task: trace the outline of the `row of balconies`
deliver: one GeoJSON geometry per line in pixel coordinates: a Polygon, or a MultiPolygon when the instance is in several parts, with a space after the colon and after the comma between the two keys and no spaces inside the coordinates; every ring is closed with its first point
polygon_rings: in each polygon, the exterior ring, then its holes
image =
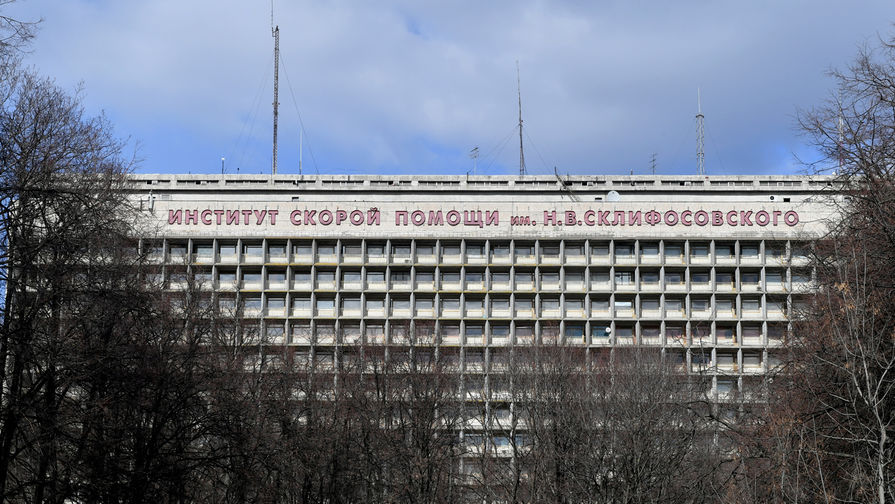
{"type": "MultiPolygon", "coordinates": [[[[437,284],[434,279],[391,281],[369,279],[364,282],[357,280],[343,280],[340,285],[335,279],[318,279],[313,282],[310,278],[294,277],[290,283],[284,276],[268,276],[265,282],[259,274],[243,274],[241,282],[237,283],[235,273],[220,273],[216,282],[208,275],[198,277],[199,285],[225,291],[240,288],[247,290],[310,290],[333,291],[337,290],[412,291],[433,292],[438,291],[461,292],[486,292],[490,291],[507,292],[584,292],[591,291],[610,292],[742,292],[746,293],[808,291],[814,287],[808,276],[795,277],[792,282],[785,281],[782,275],[768,278],[763,282],[759,281],[751,282],[741,281],[738,290],[736,282],[689,281],[660,281],[641,280],[637,282],[617,278],[614,282],[593,277],[589,283],[577,278],[568,279],[564,282],[542,280],[537,286],[533,279],[517,278],[515,282],[506,281],[492,282],[487,287],[484,280],[477,281],[443,280],[437,284]]],[[[173,278],[169,284],[172,289],[186,288],[186,280],[173,278]]]]}
{"type": "MultiPolygon", "coordinates": [[[[566,300],[563,307],[559,300],[541,300],[537,306],[532,298],[521,303],[517,300],[514,306],[510,307],[509,300],[496,306],[492,300],[489,310],[483,299],[474,303],[466,302],[462,309],[459,298],[448,303],[443,301],[437,309],[433,298],[418,298],[412,308],[409,299],[393,300],[387,310],[384,298],[368,300],[362,305],[360,298],[344,299],[338,309],[334,298],[319,299],[312,305],[310,297],[293,298],[291,309],[287,310],[285,297],[267,297],[266,302],[259,296],[244,298],[244,315],[252,317],[258,316],[275,317],[335,317],[358,318],[367,317],[436,318],[489,318],[498,319],[521,318],[527,319],[542,318],[602,318],[606,317],[620,319],[718,319],[722,320],[761,319],[785,320],[787,316],[787,306],[785,300],[767,302],[763,309],[759,306],[738,310],[728,307],[714,309],[708,304],[691,305],[688,312],[682,303],[655,309],[641,307],[638,313],[631,301],[616,302],[616,306],[610,308],[609,301],[592,301],[588,310],[586,299],[566,300]]],[[[225,298],[221,308],[233,308],[232,299],[225,298]]]]}
{"type": "MultiPolygon", "coordinates": [[[[740,332],[736,327],[699,328],[695,327],[688,331],[683,327],[667,327],[663,330],[660,326],[627,326],[605,322],[590,322],[590,339],[587,339],[587,324],[566,324],[562,330],[564,343],[574,345],[619,346],[642,344],[647,345],[703,348],[709,351],[714,347],[747,347],[778,346],[783,343],[783,330],[768,333],[766,342],[760,327],[743,327],[740,332]]],[[[316,324],[313,329],[309,322],[291,323],[291,338],[287,339],[286,325],[279,323],[266,326],[267,341],[274,344],[317,345],[332,345],[338,343],[353,345],[361,343],[402,345],[410,343],[407,338],[409,329],[407,325],[364,324],[363,329],[360,324],[342,326],[337,330],[334,325],[316,324]]],[[[535,327],[531,326],[517,326],[512,332],[509,325],[491,325],[487,331],[481,326],[466,326],[465,331],[456,325],[441,327],[438,339],[433,334],[416,342],[420,344],[432,345],[436,343],[449,346],[482,346],[529,345],[534,342],[535,327]]],[[[558,328],[541,328],[543,342],[556,341],[560,333],[558,328]]]]}
{"type": "Polygon", "coordinates": [[[512,264],[667,264],[804,264],[808,262],[807,254],[799,250],[788,253],[785,243],[775,247],[766,247],[763,253],[758,243],[736,247],[733,243],[716,246],[713,252],[707,243],[697,244],[691,243],[687,251],[681,242],[660,246],[658,242],[643,243],[637,246],[630,242],[622,242],[610,247],[609,243],[603,242],[586,247],[582,244],[542,245],[536,248],[532,245],[517,245],[511,250],[509,245],[493,246],[489,252],[483,245],[466,245],[464,252],[459,244],[442,245],[440,250],[433,245],[416,244],[415,250],[409,244],[392,246],[389,252],[383,244],[353,245],[318,244],[316,250],[309,242],[293,245],[290,252],[285,243],[250,243],[219,242],[216,246],[210,243],[193,243],[190,253],[186,244],[174,242],[164,247],[160,245],[151,246],[150,255],[152,259],[179,264],[189,261],[202,264],[224,263],[231,264],[285,264],[289,263],[306,264],[512,264]]]}

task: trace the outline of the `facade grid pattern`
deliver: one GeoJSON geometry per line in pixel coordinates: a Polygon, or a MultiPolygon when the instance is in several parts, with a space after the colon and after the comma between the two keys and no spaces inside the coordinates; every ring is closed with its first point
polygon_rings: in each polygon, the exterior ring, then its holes
{"type": "Polygon", "coordinates": [[[225,309],[240,307],[245,318],[273,345],[285,345],[325,366],[335,366],[345,351],[359,344],[396,348],[407,344],[411,337],[449,355],[464,374],[474,375],[497,371],[502,355],[511,346],[555,342],[583,348],[587,355],[633,345],[655,346],[688,371],[713,375],[711,392],[719,402],[738,393],[750,394],[779,361],[773,350],[782,344],[805,293],[813,288],[806,243],[794,240],[644,239],[376,239],[281,239],[257,238],[170,238],[149,243],[151,259],[164,266],[163,279],[172,291],[185,287],[188,273],[225,309]]]}

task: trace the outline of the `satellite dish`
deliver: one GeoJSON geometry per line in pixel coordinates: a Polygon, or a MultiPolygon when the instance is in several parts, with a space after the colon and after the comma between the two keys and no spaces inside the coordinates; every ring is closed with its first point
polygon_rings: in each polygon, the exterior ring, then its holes
{"type": "Polygon", "coordinates": [[[607,195],[606,200],[610,202],[616,202],[620,200],[620,196],[618,192],[613,190],[609,191],[607,195]]]}
{"type": "Polygon", "coordinates": [[[605,333],[608,335],[609,333],[610,335],[612,331],[611,327],[607,326],[605,329],[605,333]]]}

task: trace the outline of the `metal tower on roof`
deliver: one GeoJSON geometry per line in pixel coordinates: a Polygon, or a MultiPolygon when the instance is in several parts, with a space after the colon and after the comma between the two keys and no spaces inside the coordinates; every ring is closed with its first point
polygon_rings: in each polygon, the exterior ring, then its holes
{"type": "Polygon", "coordinates": [[[271,2],[271,25],[272,35],[274,39],[274,76],[273,99],[273,141],[272,164],[272,174],[277,175],[278,155],[278,146],[277,142],[278,128],[278,78],[279,56],[279,27],[274,25],[273,10],[273,0],[271,2]]]}
{"type": "Polygon", "coordinates": [[[521,90],[521,83],[519,67],[519,63],[517,59],[516,63],[517,69],[517,83],[518,103],[519,119],[518,123],[519,135],[520,153],[519,164],[520,176],[526,175],[526,170],[523,145],[523,124],[522,113],[521,90]]]}
{"type": "Polygon", "coordinates": [[[701,111],[701,93],[698,87],[697,92],[697,112],[696,116],[697,132],[697,175],[705,175],[704,156],[704,116],[701,111]]]}

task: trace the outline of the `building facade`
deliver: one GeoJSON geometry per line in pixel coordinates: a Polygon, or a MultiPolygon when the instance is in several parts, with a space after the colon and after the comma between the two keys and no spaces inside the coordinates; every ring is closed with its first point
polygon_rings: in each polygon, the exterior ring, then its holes
{"type": "Polygon", "coordinates": [[[164,275],[171,289],[183,281],[181,265],[188,264],[223,306],[239,306],[270,344],[293,346],[296,353],[324,366],[336,366],[345,347],[359,345],[400,346],[412,338],[447,352],[466,374],[486,372],[511,346],[554,341],[583,348],[587,353],[634,345],[656,346],[687,370],[712,374],[711,392],[718,401],[737,393],[747,394],[776,363],[775,348],[782,345],[804,293],[813,289],[809,257],[810,240],[822,234],[830,217],[831,180],[821,177],[627,177],[289,176],[135,175],[135,194],[158,238],[150,244],[157,260],[167,265],[164,275]]]}

